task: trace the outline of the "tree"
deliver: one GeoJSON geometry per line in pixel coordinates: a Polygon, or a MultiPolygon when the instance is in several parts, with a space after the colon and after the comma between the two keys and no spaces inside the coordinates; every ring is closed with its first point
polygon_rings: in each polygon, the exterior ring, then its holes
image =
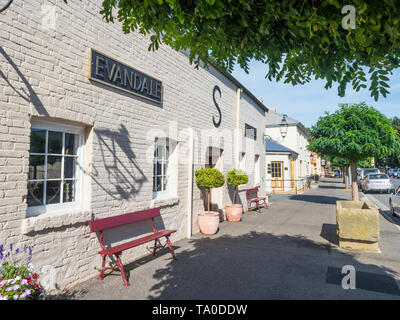
{"type": "Polygon", "coordinates": [[[397,132],[397,137],[395,146],[394,151],[391,155],[385,158],[380,159],[382,158],[377,159],[377,163],[394,168],[399,168],[400,166],[400,118],[396,117],[393,117],[392,122],[392,126],[397,132]]]}
{"type": "Polygon", "coordinates": [[[202,188],[206,190],[207,208],[208,213],[210,213],[210,205],[211,199],[210,197],[212,188],[217,188],[222,186],[225,182],[225,178],[224,176],[218,169],[214,168],[202,168],[200,169],[195,171],[195,174],[196,182],[199,188],[202,188]]]}
{"type": "Polygon", "coordinates": [[[190,60],[198,67],[202,64],[206,65],[211,62],[228,71],[232,71],[236,62],[248,73],[248,63],[252,59],[265,63],[267,67],[266,77],[270,80],[274,78],[293,85],[308,83],[312,77],[326,80],[325,89],[331,88],[334,82],[338,83],[338,95],[344,96],[348,83],[357,91],[370,85],[369,90],[376,101],[380,95],[386,96],[388,92],[388,75],[394,69],[399,67],[400,39],[400,26],[399,5],[397,1],[389,0],[353,0],[351,6],[346,6],[337,0],[297,0],[289,1],[243,0],[238,1],[228,0],[137,0],[133,1],[111,0],[103,0],[103,8],[101,13],[107,22],[112,22],[116,19],[122,23],[123,32],[127,33],[137,31],[144,35],[150,35],[149,50],[157,50],[163,42],[174,49],[188,51],[190,60]]]}
{"type": "Polygon", "coordinates": [[[340,157],[349,161],[351,167],[352,185],[352,197],[356,202],[358,198],[357,174],[356,170],[358,161],[364,160],[369,157],[384,157],[393,153],[396,145],[396,132],[393,128],[390,120],[376,109],[363,103],[348,105],[340,105],[338,110],[330,115],[327,111],[325,116],[319,118],[318,122],[312,128],[312,134],[313,138],[308,145],[309,150],[322,154],[340,157]]]}
{"type": "Polygon", "coordinates": [[[230,171],[229,171],[227,175],[227,183],[230,185],[234,186],[234,196],[233,203],[236,204],[237,193],[239,184],[240,185],[247,184],[248,182],[248,176],[245,171],[244,171],[240,169],[234,169],[230,171]]]}
{"type": "Polygon", "coordinates": [[[335,168],[340,168],[342,171],[343,177],[343,181],[345,184],[345,189],[348,190],[349,188],[349,183],[348,168],[350,164],[349,160],[345,159],[341,157],[335,156],[326,155],[325,158],[330,161],[332,167],[335,168]]]}

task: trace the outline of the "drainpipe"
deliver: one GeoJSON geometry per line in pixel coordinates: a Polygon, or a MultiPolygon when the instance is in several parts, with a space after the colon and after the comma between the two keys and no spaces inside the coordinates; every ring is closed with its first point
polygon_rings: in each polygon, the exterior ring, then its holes
{"type": "Polygon", "coordinates": [[[242,132],[240,128],[240,100],[241,92],[244,91],[240,88],[239,87],[236,91],[236,95],[235,116],[235,143],[236,147],[235,154],[235,160],[234,164],[235,168],[239,168],[239,159],[241,143],[241,132],[242,132]]]}
{"type": "Polygon", "coordinates": [[[187,206],[187,238],[191,238],[192,234],[192,230],[193,204],[193,180],[194,158],[194,135],[193,130],[191,127],[189,130],[190,132],[188,140],[188,178],[187,185],[188,189],[187,206]]]}

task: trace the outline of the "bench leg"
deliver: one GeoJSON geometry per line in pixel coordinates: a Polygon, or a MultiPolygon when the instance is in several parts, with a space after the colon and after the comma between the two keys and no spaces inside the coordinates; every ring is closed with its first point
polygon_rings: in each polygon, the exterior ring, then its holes
{"type": "Polygon", "coordinates": [[[157,248],[157,238],[154,242],[154,246],[152,254],[154,256],[156,252],[157,248]]]}
{"type": "Polygon", "coordinates": [[[127,280],[124,270],[124,267],[120,258],[120,253],[116,254],[117,259],[116,264],[120,270],[124,285],[125,287],[126,285],[126,287],[130,285],[128,281],[127,280]]]}
{"type": "Polygon", "coordinates": [[[261,214],[260,205],[258,201],[256,204],[258,212],[261,214]]]}
{"type": "Polygon", "coordinates": [[[173,257],[174,260],[178,260],[177,259],[174,253],[172,244],[168,236],[166,236],[167,241],[166,239],[167,244],[171,251],[171,253],[173,257]]]}
{"type": "Polygon", "coordinates": [[[98,280],[103,280],[103,275],[105,271],[105,261],[106,255],[102,255],[102,269],[98,278],[98,280]]]}

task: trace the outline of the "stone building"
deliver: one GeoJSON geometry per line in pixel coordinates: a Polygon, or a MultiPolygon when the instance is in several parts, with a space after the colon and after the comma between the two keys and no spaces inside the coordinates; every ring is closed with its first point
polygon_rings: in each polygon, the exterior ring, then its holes
{"type": "MultiPolygon", "coordinates": [[[[184,52],[177,52],[163,45],[157,52],[148,52],[149,39],[137,33],[123,34],[120,23],[105,23],[100,13],[101,1],[72,2],[33,0],[29,1],[14,1],[9,8],[0,14],[0,251],[0,259],[24,260],[23,254],[30,251],[33,263],[39,273],[51,269],[56,289],[64,289],[97,275],[96,267],[100,267],[99,242],[95,234],[89,232],[88,221],[154,207],[161,207],[161,219],[157,220],[158,227],[178,230],[171,238],[173,242],[199,232],[196,215],[204,209],[202,192],[194,182],[194,171],[205,166],[215,166],[225,174],[234,167],[243,167],[249,174],[249,183],[241,189],[260,186],[260,194],[265,194],[265,149],[263,138],[267,108],[233,77],[214,66],[195,69],[184,52]]],[[[108,245],[134,238],[152,230],[147,223],[141,223],[119,228],[107,234],[108,245]]],[[[232,191],[226,185],[212,191],[213,208],[223,212],[225,205],[232,202],[232,191]]],[[[124,252],[122,259],[125,264],[149,253],[146,245],[124,252]]],[[[246,202],[242,191],[239,198],[246,210],[246,202]]]]}

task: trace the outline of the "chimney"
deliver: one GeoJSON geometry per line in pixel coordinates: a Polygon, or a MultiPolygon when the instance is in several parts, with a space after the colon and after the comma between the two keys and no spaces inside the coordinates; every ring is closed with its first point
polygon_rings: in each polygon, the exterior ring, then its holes
{"type": "Polygon", "coordinates": [[[263,103],[263,99],[260,97],[258,100],[262,103],[263,103]]]}

